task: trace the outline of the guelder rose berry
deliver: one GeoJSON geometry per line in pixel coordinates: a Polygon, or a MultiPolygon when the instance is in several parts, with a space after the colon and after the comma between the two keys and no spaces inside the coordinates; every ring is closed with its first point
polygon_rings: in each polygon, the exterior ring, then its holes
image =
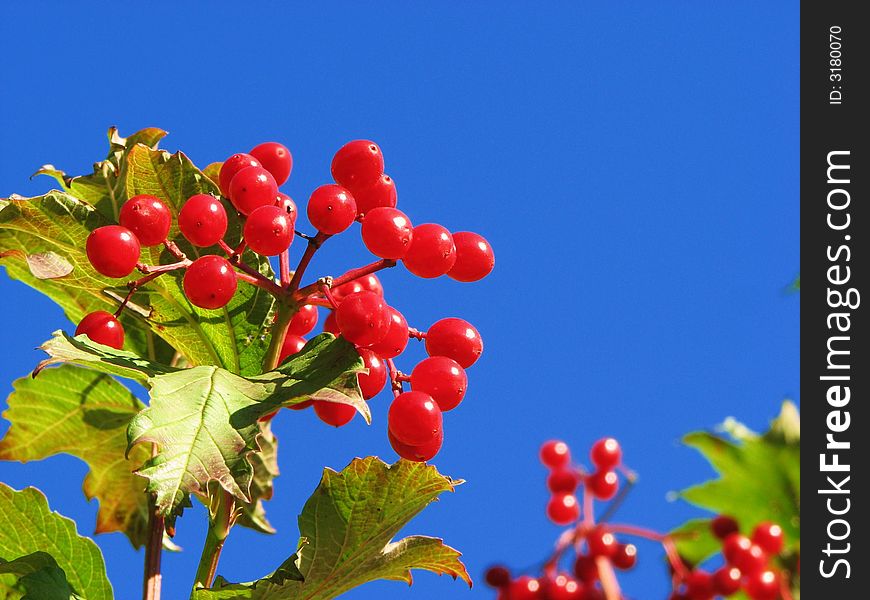
{"type": "Polygon", "coordinates": [[[179,228],[186,239],[195,246],[204,247],[215,245],[222,239],[226,232],[228,224],[227,214],[221,202],[215,197],[205,194],[198,194],[189,198],[182,207],[179,216],[179,228]]]}
{"type": "Polygon", "coordinates": [[[75,331],[76,336],[83,334],[93,341],[119,350],[123,348],[125,333],[121,324],[114,315],[105,311],[96,311],[86,315],[80,322],[75,331]]]}
{"type": "Polygon", "coordinates": [[[313,305],[302,305],[299,309],[293,316],[288,328],[288,333],[300,336],[310,333],[316,325],[318,320],[318,308],[313,305]]]}
{"type": "Polygon", "coordinates": [[[593,464],[599,469],[611,469],[617,466],[621,461],[622,452],[618,441],[613,438],[606,438],[598,440],[594,443],[590,451],[590,457],[593,464]]]}
{"type": "Polygon", "coordinates": [[[125,277],[134,271],[140,256],[140,243],[136,236],[127,228],[117,225],[110,225],[98,228],[91,232],[86,241],[86,253],[90,263],[98,273],[108,277],[117,278],[125,277]]]}
{"type": "Polygon", "coordinates": [[[541,448],[539,454],[542,464],[550,469],[554,469],[568,466],[570,462],[570,451],[568,445],[564,442],[557,440],[551,440],[544,443],[541,448]]]}
{"type": "Polygon", "coordinates": [[[384,299],[375,293],[367,291],[362,291],[350,295],[344,299],[335,311],[336,321],[343,337],[354,344],[362,346],[369,346],[382,340],[388,332],[391,317],[384,299]]]}
{"type": "Polygon", "coordinates": [[[306,340],[301,335],[297,335],[292,333],[288,333],[283,341],[279,356],[279,365],[287,358],[296,354],[302,350],[306,343],[306,340]]]}
{"type": "Polygon", "coordinates": [[[388,429],[401,443],[415,446],[420,446],[431,442],[442,431],[442,412],[435,401],[427,394],[417,391],[403,392],[393,400],[388,413],[388,429]]]}
{"type": "Polygon", "coordinates": [[[231,181],[238,172],[247,167],[262,167],[261,163],[255,158],[249,154],[241,153],[237,153],[230,157],[223,163],[219,172],[219,187],[221,192],[224,197],[229,197],[231,181]]]}
{"type": "Polygon", "coordinates": [[[387,309],[389,313],[389,322],[386,334],[381,340],[367,347],[383,358],[388,359],[397,357],[404,351],[409,341],[409,329],[408,324],[404,316],[396,309],[388,306],[387,309]]]}
{"type": "Polygon", "coordinates": [[[298,209],[291,197],[278,191],[276,199],[276,206],[278,206],[291,218],[291,222],[295,227],[296,220],[298,216],[298,209]]]}
{"type": "Polygon", "coordinates": [[[261,167],[246,167],[235,174],[230,183],[229,190],[229,198],[235,208],[244,215],[250,215],[257,207],[274,204],[278,193],[276,181],[270,172],[261,167]]]}
{"type": "Polygon", "coordinates": [[[324,401],[315,401],[313,404],[316,415],[324,422],[335,427],[340,427],[345,425],[352,420],[357,411],[353,406],[334,402],[324,401]]]}
{"type": "Polygon", "coordinates": [[[418,363],[411,373],[411,389],[429,394],[438,404],[442,411],[448,411],[454,408],[463,400],[467,387],[467,377],[465,372],[459,364],[447,357],[438,356],[428,358],[418,363]]]}
{"type": "Polygon", "coordinates": [[[331,171],[334,179],[338,184],[347,188],[363,187],[373,183],[384,173],[384,159],[379,147],[374,142],[367,140],[356,140],[349,142],[339,149],[332,160],[331,171]]]}
{"type": "Polygon", "coordinates": [[[456,249],[450,232],[441,225],[430,223],[414,226],[411,242],[402,259],[403,264],[412,273],[423,278],[434,278],[446,274],[454,265],[456,261],[456,249]]]}
{"type": "Polygon", "coordinates": [[[400,441],[388,430],[388,438],[391,445],[395,452],[401,457],[407,460],[418,462],[423,462],[432,459],[440,450],[443,443],[443,431],[441,431],[428,443],[417,446],[406,444],[400,441]]]}
{"type": "Polygon", "coordinates": [[[311,195],[307,208],[307,214],[312,226],[322,233],[332,235],[345,231],[354,221],[356,217],[356,206],[352,195],[348,190],[338,185],[330,184],[318,187],[311,195]]]}
{"type": "Polygon", "coordinates": [[[476,362],[482,353],[483,343],[479,333],[471,324],[461,318],[444,318],[432,325],[426,333],[425,344],[427,352],[430,356],[446,356],[453,359],[464,368],[468,368],[476,362]]]}
{"type": "Polygon", "coordinates": [[[619,484],[617,475],[614,471],[606,470],[598,470],[587,477],[585,483],[588,490],[594,497],[600,500],[608,500],[614,497],[618,489],[619,484]]]}
{"type": "Polygon", "coordinates": [[[573,494],[567,493],[556,493],[551,497],[546,510],[548,518],[554,523],[558,525],[566,525],[578,520],[580,513],[580,509],[578,499],[573,494]]]}
{"type": "Polygon", "coordinates": [[[183,289],[189,301],[197,307],[208,309],[218,309],[229,303],[237,289],[237,278],[234,270],[228,261],[222,257],[214,255],[207,255],[196,260],[188,268],[183,279],[183,289]]]}
{"type": "Polygon", "coordinates": [[[249,248],[259,254],[266,256],[275,256],[286,250],[292,242],[294,235],[293,225],[290,218],[282,208],[274,205],[265,205],[257,208],[252,211],[245,222],[243,231],[245,240],[249,248]]]}
{"type": "Polygon", "coordinates": [[[264,168],[270,172],[279,186],[286,182],[292,170],[293,162],[291,153],[286,147],[279,143],[275,142],[264,142],[253,148],[250,153],[260,164],[264,168]]]}
{"type": "Polygon", "coordinates": [[[374,182],[366,186],[355,186],[350,188],[356,202],[357,212],[358,216],[365,216],[372,210],[379,207],[395,207],[397,204],[397,193],[394,180],[389,175],[383,174],[374,182]]]}
{"type": "Polygon", "coordinates": [[[379,356],[370,350],[363,348],[358,348],[357,351],[363,360],[365,368],[368,369],[368,373],[358,373],[358,380],[361,390],[364,399],[368,400],[374,397],[384,388],[387,378],[387,368],[384,360],[379,356]]]}
{"type": "Polygon", "coordinates": [[[473,282],[484,278],[493,270],[495,261],[493,250],[485,238],[473,232],[457,232],[452,234],[453,241],[456,249],[456,259],[454,265],[447,273],[448,277],[461,282],[473,282]]]}
{"type": "Polygon", "coordinates": [[[141,245],[148,246],[155,246],[166,240],[172,221],[172,216],[168,207],[159,199],[150,195],[143,194],[132,197],[121,207],[119,218],[120,225],[129,229],[138,239],[141,245]]]}
{"type": "Polygon", "coordinates": [[[379,207],[371,210],[363,219],[361,229],[361,235],[366,248],[378,257],[388,259],[400,259],[405,256],[411,244],[413,237],[413,229],[410,219],[402,212],[394,208],[386,207],[379,207]]]}

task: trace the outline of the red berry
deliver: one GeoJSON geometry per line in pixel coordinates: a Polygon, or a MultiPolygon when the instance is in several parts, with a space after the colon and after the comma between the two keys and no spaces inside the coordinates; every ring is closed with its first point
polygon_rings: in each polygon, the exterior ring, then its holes
{"type": "Polygon", "coordinates": [[[155,246],[166,240],[172,221],[172,214],[166,205],[156,197],[144,194],[131,197],[121,208],[119,218],[120,225],[130,230],[138,239],[141,245],[148,246],[155,246]]]}
{"type": "Polygon", "coordinates": [[[588,476],[585,481],[585,484],[590,493],[598,500],[608,500],[614,497],[618,489],[619,484],[618,477],[614,471],[601,471],[599,470],[588,476]]]}
{"type": "Polygon", "coordinates": [[[89,339],[97,343],[117,349],[122,349],[125,336],[124,330],[121,324],[114,315],[105,311],[96,311],[86,315],[80,322],[75,331],[76,336],[82,334],[86,335],[89,339]]]}
{"type": "Polygon", "coordinates": [[[281,207],[291,220],[291,224],[294,228],[298,214],[298,209],[291,197],[278,191],[276,199],[276,206],[281,207]]]}
{"type": "Polygon", "coordinates": [[[547,600],[582,600],[583,596],[583,590],[581,585],[574,579],[564,574],[558,574],[557,576],[548,578],[542,581],[543,595],[541,596],[547,600]]]}
{"type": "Polygon", "coordinates": [[[552,493],[560,492],[567,493],[574,493],[578,487],[580,479],[577,473],[569,467],[559,467],[551,471],[547,478],[546,483],[548,490],[552,493]]]}
{"type": "Polygon", "coordinates": [[[386,207],[372,209],[362,221],[361,231],[362,239],[368,250],[380,258],[393,259],[401,259],[406,253],[411,244],[413,236],[413,229],[409,218],[398,209],[386,207]]]}
{"type": "Polygon", "coordinates": [[[446,356],[453,359],[463,367],[467,369],[477,361],[482,353],[483,343],[479,333],[471,324],[464,320],[457,318],[444,318],[432,325],[426,334],[425,343],[427,353],[431,356],[446,356]]]}
{"type": "Polygon", "coordinates": [[[302,410],[306,409],[314,404],[314,400],[306,400],[293,405],[287,407],[293,410],[302,410]]]}
{"type": "Polygon", "coordinates": [[[279,356],[279,363],[282,363],[287,358],[300,352],[306,343],[305,339],[299,335],[287,332],[279,356]]]}
{"type": "Polygon", "coordinates": [[[182,233],[188,241],[195,246],[206,247],[216,244],[222,239],[227,229],[227,214],[221,202],[213,196],[205,194],[198,194],[189,198],[182,207],[179,216],[179,227],[182,233]]]}
{"type": "Polygon", "coordinates": [[[730,596],[734,594],[740,589],[742,576],[741,572],[735,567],[726,565],[714,572],[713,576],[714,584],[717,593],[723,596],[730,596]]]}
{"type": "Polygon", "coordinates": [[[307,213],[310,223],[319,231],[325,234],[333,235],[343,232],[354,222],[356,215],[356,205],[353,197],[348,190],[338,185],[328,184],[317,188],[310,197],[307,208],[307,213]]]}
{"type": "Polygon", "coordinates": [[[355,186],[350,188],[356,202],[358,216],[363,216],[368,214],[372,210],[379,207],[395,207],[397,203],[397,194],[394,180],[389,175],[383,174],[375,182],[363,187],[355,186]]]}
{"type": "Polygon", "coordinates": [[[423,278],[434,278],[445,274],[454,266],[456,259],[456,249],[450,232],[441,225],[426,223],[414,227],[411,242],[402,260],[406,268],[413,274],[423,278]]]}
{"type": "Polygon", "coordinates": [[[610,558],[616,554],[618,547],[618,543],[614,535],[603,526],[596,526],[587,534],[586,541],[588,546],[589,554],[594,557],[603,556],[610,558]]]}
{"type": "Polygon", "coordinates": [[[411,389],[429,394],[438,404],[442,411],[448,411],[454,408],[463,400],[467,387],[467,375],[460,365],[448,357],[429,357],[417,364],[411,374],[411,389]]]}
{"type": "Polygon", "coordinates": [[[562,493],[557,493],[552,495],[547,505],[546,512],[549,519],[554,523],[558,525],[566,525],[575,521],[579,518],[580,512],[580,507],[576,496],[572,494],[562,493]]]}
{"type": "Polygon", "coordinates": [[[196,260],[188,267],[183,279],[183,289],[189,301],[195,306],[206,309],[218,309],[229,303],[237,290],[237,278],[231,264],[222,257],[214,255],[207,255],[196,260]]]}
{"type": "Polygon", "coordinates": [[[237,153],[228,158],[222,165],[219,174],[219,187],[221,192],[224,197],[229,197],[231,181],[238,172],[245,168],[254,166],[261,167],[261,163],[251,155],[243,153],[237,153]]]}
{"type": "Polygon", "coordinates": [[[542,586],[538,580],[527,575],[523,575],[510,583],[508,597],[512,600],[543,600],[542,586]]]}
{"type": "Polygon", "coordinates": [[[490,587],[499,588],[506,586],[510,583],[510,572],[505,566],[497,565],[487,569],[485,573],[485,581],[490,587]]]}
{"type": "Polygon", "coordinates": [[[752,541],[768,554],[773,555],[779,554],[782,551],[784,543],[784,536],[782,528],[777,524],[769,522],[761,522],[754,530],[752,536],[752,541]]]}
{"type": "Polygon", "coordinates": [[[233,178],[230,184],[229,197],[234,207],[242,214],[249,215],[258,207],[275,204],[278,192],[275,180],[269,171],[261,167],[248,167],[239,171],[233,178]]]}
{"type": "Polygon", "coordinates": [[[337,337],[341,334],[340,330],[336,321],[335,313],[334,311],[330,311],[325,320],[323,326],[323,331],[333,334],[337,337]]]}
{"type": "Polygon", "coordinates": [[[403,315],[397,309],[387,306],[390,318],[387,332],[383,338],[378,342],[367,347],[385,359],[394,358],[402,353],[405,349],[409,341],[409,330],[407,322],[403,315]]]}
{"type": "Polygon", "coordinates": [[[270,172],[279,186],[285,183],[289,177],[293,164],[292,156],[289,150],[281,144],[276,142],[265,142],[256,146],[250,151],[250,155],[260,162],[261,166],[270,172]]]}
{"type": "Polygon", "coordinates": [[[738,568],[744,575],[751,575],[763,570],[767,563],[767,557],[761,547],[754,543],[747,537],[738,533],[733,533],[726,538],[723,542],[722,553],[728,563],[733,566],[738,568]]]}
{"type": "Polygon", "coordinates": [[[442,431],[442,412],[435,401],[427,394],[416,391],[409,391],[401,394],[393,400],[388,413],[388,427],[398,441],[413,446],[421,446],[431,442],[442,431]]]}
{"type": "Polygon", "coordinates": [[[288,333],[300,336],[310,333],[314,328],[318,320],[318,310],[316,306],[312,305],[302,305],[293,316],[289,325],[288,333]]]}
{"type": "Polygon", "coordinates": [[[685,579],[685,584],[686,594],[690,600],[712,600],[716,592],[713,576],[706,571],[695,569],[685,579]]]}
{"type": "Polygon", "coordinates": [[[567,466],[570,461],[570,453],[568,445],[561,441],[555,440],[551,440],[544,443],[541,447],[539,454],[541,462],[548,468],[553,469],[567,466]]]}
{"type": "Polygon", "coordinates": [[[739,531],[739,526],[737,521],[732,517],[725,515],[719,515],[711,520],[711,529],[713,533],[718,539],[723,540],[731,534],[739,531]]]}
{"type": "Polygon", "coordinates": [[[343,337],[354,344],[361,346],[369,346],[376,343],[385,337],[390,327],[391,315],[383,298],[373,292],[363,291],[348,295],[341,303],[335,311],[336,321],[343,337]]]}
{"type": "Polygon", "coordinates": [[[246,243],[254,252],[266,256],[275,256],[288,249],[293,239],[294,233],[293,224],[290,218],[282,208],[274,205],[265,205],[258,207],[251,212],[245,223],[243,231],[246,243]]]}
{"type": "Polygon", "coordinates": [[[91,264],[97,272],[107,277],[118,278],[124,277],[133,272],[140,257],[140,243],[136,236],[127,228],[117,225],[110,225],[98,228],[91,232],[86,241],[86,253],[91,264]]]}
{"type": "Polygon", "coordinates": [[[576,577],[585,583],[589,584],[595,581],[599,578],[599,573],[597,564],[594,557],[587,555],[579,554],[576,559],[574,565],[574,572],[576,577]]]}
{"type": "Polygon", "coordinates": [[[384,161],[380,149],[374,142],[366,140],[355,140],[349,142],[339,149],[332,160],[331,169],[334,180],[340,185],[350,188],[361,188],[373,183],[384,173],[384,161]]]}
{"type": "Polygon", "coordinates": [[[362,291],[370,291],[375,293],[380,296],[384,296],[383,288],[379,280],[375,274],[370,274],[353,280],[336,287],[331,290],[332,295],[336,302],[339,303],[350,294],[362,291]]]}
{"type": "Polygon", "coordinates": [[[315,413],[324,423],[336,427],[340,427],[350,422],[356,413],[356,409],[351,405],[334,402],[324,401],[315,401],[313,404],[315,413]]]}
{"type": "Polygon", "coordinates": [[[358,374],[358,379],[362,394],[364,399],[368,400],[374,397],[384,388],[387,377],[387,368],[383,359],[372,351],[364,348],[358,348],[357,351],[362,358],[365,366],[369,371],[367,375],[363,373],[358,374]]]}
{"type": "Polygon", "coordinates": [[[617,466],[621,461],[622,452],[619,443],[613,438],[604,438],[595,442],[591,448],[590,455],[592,463],[599,469],[604,470],[608,470],[617,466]]]}
{"type": "Polygon", "coordinates": [[[747,595],[753,600],[777,600],[780,596],[780,578],[777,572],[770,570],[762,570],[747,577],[744,589],[747,595]]]}
{"type": "Polygon", "coordinates": [[[637,561],[637,548],[632,544],[618,544],[615,552],[611,559],[612,562],[615,567],[622,570],[628,570],[634,567],[637,561]]]}
{"type": "Polygon", "coordinates": [[[454,266],[447,272],[448,276],[458,281],[465,282],[477,281],[485,277],[493,270],[495,261],[493,250],[485,238],[473,232],[455,232],[452,236],[456,249],[456,260],[454,266]]]}
{"type": "Polygon", "coordinates": [[[443,443],[443,431],[439,431],[438,435],[434,438],[429,443],[418,446],[414,446],[402,443],[388,429],[388,438],[391,445],[395,452],[404,459],[416,462],[424,462],[432,459],[440,450],[443,443]]]}

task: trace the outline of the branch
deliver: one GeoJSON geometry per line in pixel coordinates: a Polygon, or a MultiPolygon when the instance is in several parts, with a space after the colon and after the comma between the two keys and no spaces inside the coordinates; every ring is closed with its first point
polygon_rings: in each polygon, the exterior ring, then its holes
{"type": "MultiPolygon", "coordinates": [[[[149,533],[146,545],[143,585],[143,600],[160,600],[162,579],[161,570],[161,563],[165,526],[164,517],[158,514],[155,505],[155,498],[153,494],[149,494],[148,506],[149,510],[149,533]]],[[[156,444],[152,444],[152,457],[156,456],[157,450],[156,444]]]]}
{"type": "Polygon", "coordinates": [[[289,284],[288,289],[291,293],[296,291],[299,287],[303,275],[316,252],[327,239],[332,236],[319,232],[312,238],[306,236],[308,243],[304,252],[289,284]]]}
{"type": "MultiPolygon", "coordinates": [[[[364,266],[350,270],[340,276],[333,279],[331,286],[334,288],[369,274],[388,268],[394,267],[397,263],[394,259],[382,259],[364,266]]],[[[312,295],[320,292],[323,286],[319,281],[302,288],[297,289],[294,295],[294,300],[301,301],[312,295]]]]}

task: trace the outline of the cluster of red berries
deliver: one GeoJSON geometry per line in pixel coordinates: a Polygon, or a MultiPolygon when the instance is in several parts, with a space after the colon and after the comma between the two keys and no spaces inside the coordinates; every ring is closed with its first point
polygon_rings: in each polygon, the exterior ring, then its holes
{"type": "Polygon", "coordinates": [[[736,519],[721,514],[711,521],[711,527],[715,536],[723,542],[721,552],[726,564],[713,573],[697,568],[685,574],[670,600],[711,600],[715,597],[727,597],[735,594],[742,589],[751,600],[778,600],[781,596],[781,578],[779,572],[770,565],[770,557],[778,555],[782,551],[784,544],[783,530],[778,524],[767,522],[760,523],[754,529],[750,538],[741,534],[736,519]]]}
{"type": "MultiPolygon", "coordinates": [[[[470,323],[458,318],[441,319],[424,332],[411,328],[402,313],[385,302],[383,287],[374,272],[401,263],[413,274],[427,279],[445,275],[462,282],[477,281],[492,272],[495,255],[485,238],[473,232],[451,232],[434,222],[413,226],[408,216],[396,208],[397,196],[394,180],[385,174],[382,150],[372,141],[358,140],[347,143],[335,154],[330,168],[335,182],[315,188],[307,204],[307,217],[318,232],[314,237],[296,231],[297,207],[292,199],[278,190],[292,171],[292,156],[285,146],[270,141],[228,158],[220,167],[218,183],[223,199],[202,193],[187,199],[177,215],[179,233],[193,246],[218,250],[191,261],[169,237],[174,215],[166,203],[153,196],[140,195],[129,199],[120,209],[119,224],[100,227],[89,235],[85,248],[91,264],[98,273],[113,278],[127,277],[137,269],[146,276],[128,283],[131,291],[164,273],[183,268],[182,288],[190,303],[205,310],[225,307],[237,290],[238,278],[260,286],[296,308],[285,329],[273,328],[273,335],[283,335],[277,363],[300,351],[318,322],[318,305],[332,310],[323,322],[323,330],[344,338],[356,347],[368,371],[359,375],[360,388],[366,401],[378,394],[389,380],[395,397],[388,415],[388,438],[399,456],[412,460],[429,460],[439,451],[443,441],[443,414],[460,404],[467,389],[466,369],[479,359],[484,345],[479,333],[470,323]],[[327,277],[302,288],[299,281],[313,254],[327,238],[348,230],[355,221],[360,221],[363,245],[380,260],[333,279],[327,277]],[[411,338],[423,340],[429,357],[417,364],[409,376],[398,371],[392,361],[404,351],[411,338]],[[244,250],[281,260],[279,281],[266,279],[241,259],[244,250]],[[140,263],[141,246],[160,246],[178,260],[172,264],[153,266],[140,263]],[[296,234],[309,242],[295,271],[289,271],[289,249],[296,234]],[[228,224],[227,210],[235,210],[243,223],[241,240],[225,240],[228,224]]],[[[127,301],[113,315],[102,310],[86,315],[75,332],[120,350],[125,334],[117,318],[127,301]]],[[[350,405],[320,401],[295,405],[296,410],[312,405],[320,419],[333,426],[346,425],[356,412],[350,405]]]]}
{"type": "MultiPolygon", "coordinates": [[[[635,477],[622,463],[622,451],[618,440],[603,437],[592,445],[589,456],[594,469],[587,472],[579,465],[572,464],[570,450],[565,442],[554,440],[544,443],[540,450],[540,460],[550,470],[546,482],[551,497],[546,509],[548,518],[557,525],[571,525],[560,537],[553,555],[544,563],[539,576],[524,574],[515,576],[503,565],[491,567],[485,574],[486,583],[496,589],[498,600],[603,600],[607,598],[622,598],[615,572],[633,569],[637,562],[637,549],[634,544],[621,542],[617,536],[636,536],[660,542],[664,548],[672,571],[673,591],[669,600],[707,600],[731,596],[741,590],[752,600],[777,600],[782,597],[781,576],[770,564],[769,558],[779,554],[783,548],[783,530],[778,525],[766,522],[755,527],[750,538],[739,533],[737,521],[722,515],[712,521],[712,531],[721,541],[725,566],[712,573],[696,568],[690,569],[680,557],[672,537],[635,526],[610,523],[595,522],[594,501],[614,499],[621,481],[616,473],[623,472],[631,483],[635,477]],[[559,567],[567,561],[572,568],[563,570],[559,567]]],[[[616,500],[609,506],[608,515],[615,509],[616,500]]]]}

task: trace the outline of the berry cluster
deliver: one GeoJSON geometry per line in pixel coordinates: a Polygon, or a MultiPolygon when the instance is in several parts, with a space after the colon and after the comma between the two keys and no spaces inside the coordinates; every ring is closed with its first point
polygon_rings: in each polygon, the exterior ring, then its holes
{"type": "MultiPolygon", "coordinates": [[[[334,156],[330,169],[335,182],[320,186],[309,197],[306,213],[318,233],[310,236],[296,230],[297,208],[293,200],[277,188],[288,180],[294,162],[288,148],[275,142],[262,143],[247,153],[233,154],[221,166],[217,182],[222,197],[200,194],[188,198],[176,215],[163,200],[149,195],[132,196],[120,209],[119,224],[94,229],[86,241],[87,256],[95,271],[110,278],[126,278],[137,270],[145,276],[127,283],[130,292],[114,315],[101,310],[86,315],[75,330],[96,342],[119,349],[124,345],[124,330],[118,318],[135,290],[164,273],[183,271],[182,288],[190,304],[203,309],[221,309],[231,301],[241,280],[265,289],[279,300],[279,313],[272,328],[272,341],[265,368],[270,369],[301,350],[319,321],[318,306],[331,310],[322,325],[323,329],[355,345],[368,371],[358,376],[364,399],[376,397],[389,379],[395,397],[388,413],[389,440],[399,456],[416,461],[430,460],[439,450],[443,441],[442,414],[460,404],[468,387],[465,370],[478,360],[484,347],[479,333],[470,323],[458,318],[443,318],[424,332],[410,327],[401,312],[387,304],[376,271],[402,263],[409,272],[425,279],[444,275],[461,282],[477,281],[492,272],[495,257],[489,243],[475,232],[451,232],[436,223],[413,225],[406,214],[398,210],[394,179],[385,174],[382,150],[372,141],[358,140],[344,145],[334,156]],[[348,230],[358,220],[363,244],[379,260],[336,277],[326,277],[301,287],[302,276],[316,252],[329,237],[348,230]],[[397,370],[393,360],[402,353],[411,339],[423,340],[429,356],[406,375],[397,370]],[[271,281],[242,259],[246,250],[267,257],[278,257],[280,278],[271,281]],[[140,261],[142,247],[161,246],[176,262],[149,266],[140,261]],[[171,235],[173,218],[184,241],[209,253],[190,261],[171,235]],[[308,241],[295,270],[289,270],[289,250],[296,235],[308,241]],[[242,223],[241,239],[227,240],[228,211],[235,211],[242,223]]],[[[298,404],[296,410],[312,405],[318,417],[329,425],[342,426],[352,419],[356,410],[349,405],[320,401],[298,404]]]]}
{"type": "Polygon", "coordinates": [[[587,472],[582,466],[572,464],[570,450],[565,442],[554,440],[544,443],[540,450],[540,461],[549,469],[546,484],[551,496],[546,508],[547,517],[556,525],[571,525],[559,538],[554,553],[543,565],[538,576],[523,574],[514,577],[504,565],[488,568],[485,577],[487,584],[496,589],[498,600],[613,600],[623,598],[615,572],[633,569],[637,562],[636,545],[621,541],[618,536],[636,536],[661,543],[671,568],[673,588],[670,600],[707,600],[731,596],[742,589],[751,600],[789,600],[787,585],[782,587],[780,574],[770,566],[769,558],[777,555],[784,549],[782,528],[772,523],[760,523],[749,537],[739,534],[737,521],[722,515],[712,520],[712,531],[722,542],[723,567],[713,573],[697,568],[691,569],[679,555],[672,535],[661,534],[636,526],[595,521],[595,501],[613,500],[604,514],[610,516],[634,481],[635,475],[622,464],[622,451],[617,439],[603,438],[594,443],[589,454],[593,469],[587,472]],[[615,498],[620,487],[620,473],[628,482],[620,497],[615,498]],[[567,563],[572,567],[569,572],[561,567],[567,563]]]}

